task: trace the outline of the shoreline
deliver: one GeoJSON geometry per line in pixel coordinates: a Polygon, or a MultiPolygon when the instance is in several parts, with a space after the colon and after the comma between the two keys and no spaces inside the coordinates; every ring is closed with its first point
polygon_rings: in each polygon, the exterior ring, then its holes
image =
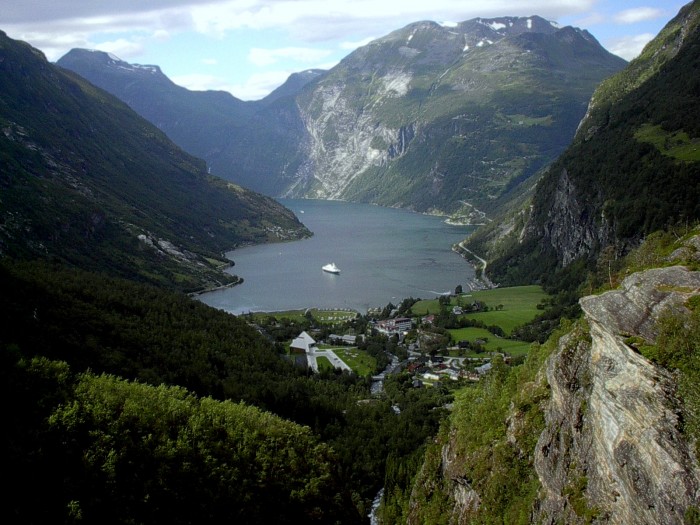
{"type": "Polygon", "coordinates": [[[475,253],[464,246],[465,241],[462,241],[452,246],[452,250],[457,253],[470,264],[471,264],[475,271],[475,278],[479,281],[483,283],[486,288],[491,289],[499,287],[491,281],[486,274],[487,261],[475,253]],[[480,263],[480,267],[468,260],[468,256],[472,257],[480,263]]]}

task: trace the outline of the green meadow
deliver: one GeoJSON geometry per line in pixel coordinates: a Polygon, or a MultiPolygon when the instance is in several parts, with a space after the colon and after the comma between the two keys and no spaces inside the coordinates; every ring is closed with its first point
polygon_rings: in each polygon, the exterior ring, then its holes
{"type": "MultiPolygon", "coordinates": [[[[456,343],[463,340],[473,342],[480,339],[486,341],[484,345],[487,352],[504,352],[514,356],[524,355],[528,353],[531,343],[522,341],[500,338],[481,328],[462,328],[448,330],[454,342],[456,343]]],[[[468,357],[484,357],[484,354],[477,354],[471,351],[467,351],[464,355],[468,357]]]]}
{"type": "Polygon", "coordinates": [[[353,319],[357,316],[357,312],[345,309],[324,309],[313,308],[309,309],[305,309],[270,312],[259,312],[251,314],[253,320],[258,321],[270,317],[274,317],[278,319],[288,319],[292,321],[302,322],[305,319],[308,311],[319,323],[326,324],[331,324],[348,321],[353,319]]]}
{"type": "MultiPolygon", "coordinates": [[[[463,314],[466,318],[482,320],[487,326],[494,325],[501,327],[506,334],[510,334],[513,329],[531,320],[542,312],[537,307],[547,296],[540,286],[523,286],[474,291],[451,298],[450,307],[457,306],[467,306],[476,301],[480,301],[487,305],[488,311],[463,314]]],[[[412,313],[416,315],[425,315],[439,312],[440,307],[437,299],[418,301],[412,308],[412,313]]]]}
{"type": "Polygon", "coordinates": [[[364,377],[371,375],[376,367],[376,359],[365,352],[354,348],[341,348],[343,347],[333,349],[337,356],[343,361],[359,376],[364,377]]]}

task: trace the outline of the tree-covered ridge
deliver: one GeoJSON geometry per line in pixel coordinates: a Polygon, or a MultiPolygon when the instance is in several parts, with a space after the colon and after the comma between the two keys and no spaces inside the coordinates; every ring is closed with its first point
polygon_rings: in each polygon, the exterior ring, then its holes
{"type": "Polygon", "coordinates": [[[243,404],[196,397],[181,387],[155,386],[92,373],[74,374],[66,364],[38,358],[13,365],[4,359],[2,393],[13,398],[17,406],[8,413],[10,424],[3,438],[4,472],[14,480],[7,492],[11,521],[31,522],[170,523],[219,523],[231,520],[246,523],[353,523],[351,516],[344,518],[344,496],[338,492],[335,454],[306,428],[243,404]],[[36,427],[26,423],[34,417],[40,420],[36,427]]]}
{"type": "Polygon", "coordinates": [[[0,281],[5,294],[0,311],[7,324],[0,341],[17,346],[25,356],[42,356],[66,362],[78,371],[89,369],[147,383],[180,385],[199,395],[248,402],[301,422],[308,422],[334,414],[357,393],[339,384],[330,398],[315,397],[313,383],[317,380],[309,373],[280,358],[274,347],[259,333],[240,319],[182,295],[155,287],[44,263],[30,264],[7,264],[0,268],[0,281]]]}
{"type": "Polygon", "coordinates": [[[609,117],[608,113],[616,104],[630,93],[659,72],[662,67],[677,54],[683,45],[685,38],[695,32],[700,21],[700,5],[696,2],[691,2],[684,7],[674,19],[670,21],[654,39],[646,45],[641,54],[631,62],[627,68],[602,82],[593,95],[588,112],[577,133],[577,140],[585,140],[597,132],[599,127],[605,125],[609,117]]]}
{"type": "MultiPolygon", "coordinates": [[[[74,374],[105,375],[142,385],[173,385],[187,390],[187,397],[244,403],[266,413],[260,418],[281,417],[309,428],[315,442],[333,449],[332,493],[335,499],[323,507],[325,512],[335,506],[343,509],[341,522],[362,523],[369,511],[370,503],[382,485],[388,456],[395,465],[419,453],[427,438],[435,433],[444,411],[433,409],[450,401],[450,393],[441,388],[414,390],[410,380],[389,381],[386,397],[374,398],[369,393],[369,380],[329,371],[317,375],[286,360],[281,349],[243,320],[169,290],[49,263],[4,262],[0,267],[0,285],[3,290],[0,312],[5,327],[0,333],[0,351],[3,360],[2,373],[11,378],[2,383],[10,390],[5,399],[16,400],[8,413],[14,431],[6,448],[8,465],[16,460],[18,470],[47,478],[47,485],[36,488],[38,492],[48,491],[65,451],[60,442],[43,442],[49,411],[63,402],[67,388],[53,382],[41,388],[23,376],[15,365],[39,359],[63,364],[74,374]],[[46,462],[34,466],[31,459],[38,455],[46,462]],[[391,406],[402,407],[398,415],[391,406]]],[[[115,451],[131,447],[131,436],[153,433],[148,425],[162,418],[165,426],[176,415],[145,414],[129,428],[120,423],[118,410],[106,411],[100,424],[110,428],[115,451]]],[[[171,472],[170,458],[159,449],[139,448],[140,460],[159,472],[171,472]]],[[[196,492],[198,485],[208,486],[213,480],[194,477],[173,479],[196,492]]],[[[129,477],[122,477],[118,469],[110,482],[120,491],[128,492],[129,477]]],[[[277,453],[293,464],[298,463],[294,446],[289,452],[281,442],[277,453]]],[[[24,518],[27,511],[20,498],[9,510],[24,518]]],[[[90,444],[83,441],[75,445],[76,453],[90,444]]],[[[259,485],[254,482],[248,487],[251,497],[259,485]]],[[[142,396],[160,395],[146,387],[142,396]]],[[[83,508],[99,502],[83,500],[83,508]]],[[[145,399],[140,406],[145,411],[150,410],[145,399]]]]}
{"type": "Polygon", "coordinates": [[[636,239],[678,221],[691,221],[700,218],[700,190],[697,185],[697,177],[700,172],[700,152],[684,161],[667,154],[668,146],[644,138],[643,131],[654,125],[667,134],[683,133],[695,143],[700,139],[700,76],[690,73],[697,70],[700,59],[700,31],[697,27],[692,34],[687,35],[683,46],[672,60],[668,62],[652,77],[609,110],[609,123],[598,131],[590,140],[576,143],[552,166],[548,175],[543,179],[534,199],[533,217],[540,224],[544,224],[554,191],[551,186],[564,169],[578,190],[580,198],[593,213],[594,208],[610,226],[614,238],[623,242],[636,239]]]}
{"type": "Polygon", "coordinates": [[[217,270],[223,252],[241,244],[290,239],[310,234],[294,215],[276,202],[208,175],[204,162],[181,151],[165,135],[115,98],[74,74],[49,64],[37,50],[0,34],[0,182],[2,186],[0,248],[3,254],[22,257],[53,256],[85,268],[108,269],[116,274],[188,289],[230,281],[217,270]]]}
{"type": "Polygon", "coordinates": [[[648,234],[678,223],[692,223],[700,218],[700,188],[696,182],[700,173],[700,76],[696,74],[699,66],[700,49],[699,2],[687,6],[647,48],[644,54],[624,71],[608,81],[594,97],[590,112],[572,145],[548,168],[525,208],[508,219],[477,234],[466,245],[477,253],[490,255],[489,272],[496,283],[507,284],[537,281],[570,290],[581,283],[601,252],[608,247],[618,255],[626,252],[648,234]],[[612,96],[605,87],[616,83],[627,86],[612,96]]]}

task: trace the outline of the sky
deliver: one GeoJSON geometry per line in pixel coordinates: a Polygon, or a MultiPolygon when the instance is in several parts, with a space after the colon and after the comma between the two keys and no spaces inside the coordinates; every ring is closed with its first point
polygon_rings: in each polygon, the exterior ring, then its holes
{"type": "Polygon", "coordinates": [[[13,39],[26,41],[43,52],[50,61],[55,61],[73,48],[96,49],[109,52],[130,63],[158,65],[172,81],[191,90],[224,90],[243,100],[256,100],[262,98],[284,82],[293,73],[315,68],[329,69],[358,47],[414,22],[428,20],[440,23],[455,23],[479,17],[518,16],[538,15],[551,21],[588,30],[607,50],[628,60],[637,56],[645,45],[675,16],[688,0],[489,0],[304,0],[0,0],[0,29],[13,39]]]}

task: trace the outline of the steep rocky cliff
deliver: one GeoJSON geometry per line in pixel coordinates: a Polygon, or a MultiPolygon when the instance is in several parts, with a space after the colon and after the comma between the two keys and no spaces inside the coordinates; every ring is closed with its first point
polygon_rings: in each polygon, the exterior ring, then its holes
{"type": "MultiPolygon", "coordinates": [[[[700,58],[700,3],[695,1],[685,7],[625,70],[603,82],[594,94],[573,143],[540,180],[533,195],[531,213],[518,241],[510,238],[511,245],[506,256],[491,265],[497,280],[508,272],[507,267],[534,251],[554,257],[556,266],[565,267],[578,258],[595,258],[605,246],[614,246],[618,253],[623,253],[649,233],[679,221],[700,219],[700,197],[696,182],[700,169],[700,153],[696,146],[700,131],[700,80],[688,72],[697,69],[700,58]]],[[[490,244],[499,244],[493,230],[474,240],[472,248],[483,255],[489,250],[498,258],[497,249],[490,248],[490,244]]],[[[552,267],[539,263],[531,273],[537,274],[537,268],[552,267]]]]}
{"type": "Polygon", "coordinates": [[[590,338],[571,345],[566,337],[548,362],[546,373],[552,396],[546,408],[546,427],[535,448],[535,467],[543,488],[534,521],[544,523],[583,523],[592,518],[607,523],[683,524],[686,510],[700,501],[700,471],[691,447],[680,431],[681,424],[679,404],[674,379],[669,372],[651,363],[624,342],[632,336],[637,336],[652,344],[656,338],[656,320],[663,311],[681,309],[691,295],[700,293],[700,273],[677,266],[630,275],[618,290],[581,299],[590,338]]]}
{"type": "MultiPolygon", "coordinates": [[[[700,508],[700,470],[692,436],[684,430],[687,402],[679,392],[679,372],[653,364],[635,346],[657,344],[659,320],[665,316],[679,318],[688,314],[692,297],[700,296],[700,272],[678,265],[632,273],[614,290],[580,299],[584,316],[556,340],[534,350],[523,370],[512,371],[509,379],[495,377],[458,395],[452,418],[428,453],[413,488],[408,524],[429,522],[457,524],[477,522],[540,523],[682,524],[700,508]],[[485,438],[469,427],[479,427],[485,438]]],[[[697,267],[699,237],[694,237],[670,258],[697,267]]]]}
{"type": "Polygon", "coordinates": [[[570,27],[561,28],[539,17],[476,19],[448,27],[432,22],[418,22],[376,40],[352,53],[298,97],[298,105],[307,130],[306,163],[298,173],[298,182],[288,190],[289,195],[358,200],[425,211],[454,212],[464,207],[493,210],[495,202],[551,161],[568,145],[595,85],[624,66],[625,62],[604,50],[588,32],[570,27]]]}

